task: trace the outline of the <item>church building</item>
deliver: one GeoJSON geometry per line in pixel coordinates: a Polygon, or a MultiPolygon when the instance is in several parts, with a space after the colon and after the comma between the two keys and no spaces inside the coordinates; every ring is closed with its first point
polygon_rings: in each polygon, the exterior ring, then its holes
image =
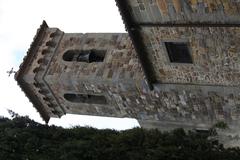
{"type": "Polygon", "coordinates": [[[114,117],[127,117],[137,119],[140,125],[145,128],[153,128],[170,129],[182,127],[188,129],[207,129],[219,122],[227,123],[230,129],[228,135],[240,132],[240,25],[240,2],[233,0],[115,0],[128,32],[129,33],[65,33],[57,28],[48,27],[45,21],[41,25],[15,77],[19,85],[43,118],[47,123],[51,117],[60,117],[66,113],[75,114],[114,117]]]}

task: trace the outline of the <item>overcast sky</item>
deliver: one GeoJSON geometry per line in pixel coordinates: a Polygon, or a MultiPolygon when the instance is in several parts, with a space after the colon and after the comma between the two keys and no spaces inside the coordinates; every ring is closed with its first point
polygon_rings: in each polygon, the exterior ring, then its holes
{"type": "MultiPolygon", "coordinates": [[[[38,122],[44,123],[34,108],[15,81],[14,76],[8,77],[6,71],[10,70],[13,66],[15,70],[17,70],[31,43],[36,32],[43,20],[47,22],[50,27],[56,27],[65,32],[76,32],[80,33],[93,32],[125,32],[124,26],[114,0],[0,0],[0,52],[2,56],[0,59],[0,75],[1,79],[0,84],[0,115],[5,116],[9,116],[6,109],[10,109],[22,115],[26,115],[38,122]]],[[[92,117],[86,116],[67,115],[59,119],[51,119],[50,124],[60,125],[65,127],[77,125],[81,125],[82,126],[87,125],[99,128],[105,128],[126,129],[138,125],[136,120],[125,119],[92,117]]]]}

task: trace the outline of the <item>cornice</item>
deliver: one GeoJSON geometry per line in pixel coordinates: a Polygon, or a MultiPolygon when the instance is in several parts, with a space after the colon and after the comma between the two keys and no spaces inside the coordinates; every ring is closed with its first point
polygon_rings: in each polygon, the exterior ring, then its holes
{"type": "Polygon", "coordinates": [[[31,44],[26,56],[24,58],[22,63],[19,67],[19,69],[16,73],[15,75],[15,79],[22,90],[32,103],[33,105],[37,110],[38,111],[45,122],[48,123],[50,117],[47,111],[42,107],[43,105],[39,99],[34,93],[30,86],[24,81],[23,77],[25,72],[26,72],[26,68],[31,65],[37,52],[38,46],[41,44],[44,37],[47,29],[49,28],[46,22],[44,21],[43,21],[34,38],[32,44],[31,44]]]}

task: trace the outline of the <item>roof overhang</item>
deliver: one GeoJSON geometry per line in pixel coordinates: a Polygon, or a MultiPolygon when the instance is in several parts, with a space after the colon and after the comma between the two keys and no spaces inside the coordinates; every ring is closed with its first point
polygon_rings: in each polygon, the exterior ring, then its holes
{"type": "Polygon", "coordinates": [[[37,53],[38,46],[40,45],[44,37],[45,33],[48,28],[48,26],[46,22],[44,20],[42,24],[40,27],[37,32],[29,49],[26,56],[24,57],[23,61],[15,75],[15,79],[20,87],[23,91],[25,94],[33,104],[33,105],[37,110],[38,111],[45,122],[48,123],[50,117],[46,110],[44,109],[43,105],[37,96],[38,95],[32,94],[34,93],[32,90],[32,89],[27,82],[26,83],[23,77],[26,72],[26,68],[31,64],[34,59],[34,57],[37,53]]]}

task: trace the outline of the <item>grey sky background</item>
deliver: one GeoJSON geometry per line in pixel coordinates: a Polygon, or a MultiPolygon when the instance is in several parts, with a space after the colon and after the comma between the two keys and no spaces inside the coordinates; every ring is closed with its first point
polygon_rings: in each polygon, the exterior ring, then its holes
{"type": "MultiPolygon", "coordinates": [[[[13,66],[15,71],[17,70],[30,45],[36,32],[43,20],[47,22],[50,27],[56,27],[67,33],[72,33],[76,32],[80,33],[93,32],[126,32],[117,7],[114,0],[0,0],[0,52],[2,56],[0,59],[0,106],[0,115],[8,117],[7,109],[10,109],[22,115],[26,115],[38,122],[44,123],[35,109],[18,86],[14,79],[14,76],[8,77],[6,71],[10,70],[13,66]]],[[[67,115],[59,119],[51,119],[49,123],[66,127],[70,127],[76,125],[86,126],[91,126],[99,128],[105,128],[124,129],[131,128],[138,125],[137,121],[133,119],[106,118],[87,116],[71,115],[67,115]]]]}

